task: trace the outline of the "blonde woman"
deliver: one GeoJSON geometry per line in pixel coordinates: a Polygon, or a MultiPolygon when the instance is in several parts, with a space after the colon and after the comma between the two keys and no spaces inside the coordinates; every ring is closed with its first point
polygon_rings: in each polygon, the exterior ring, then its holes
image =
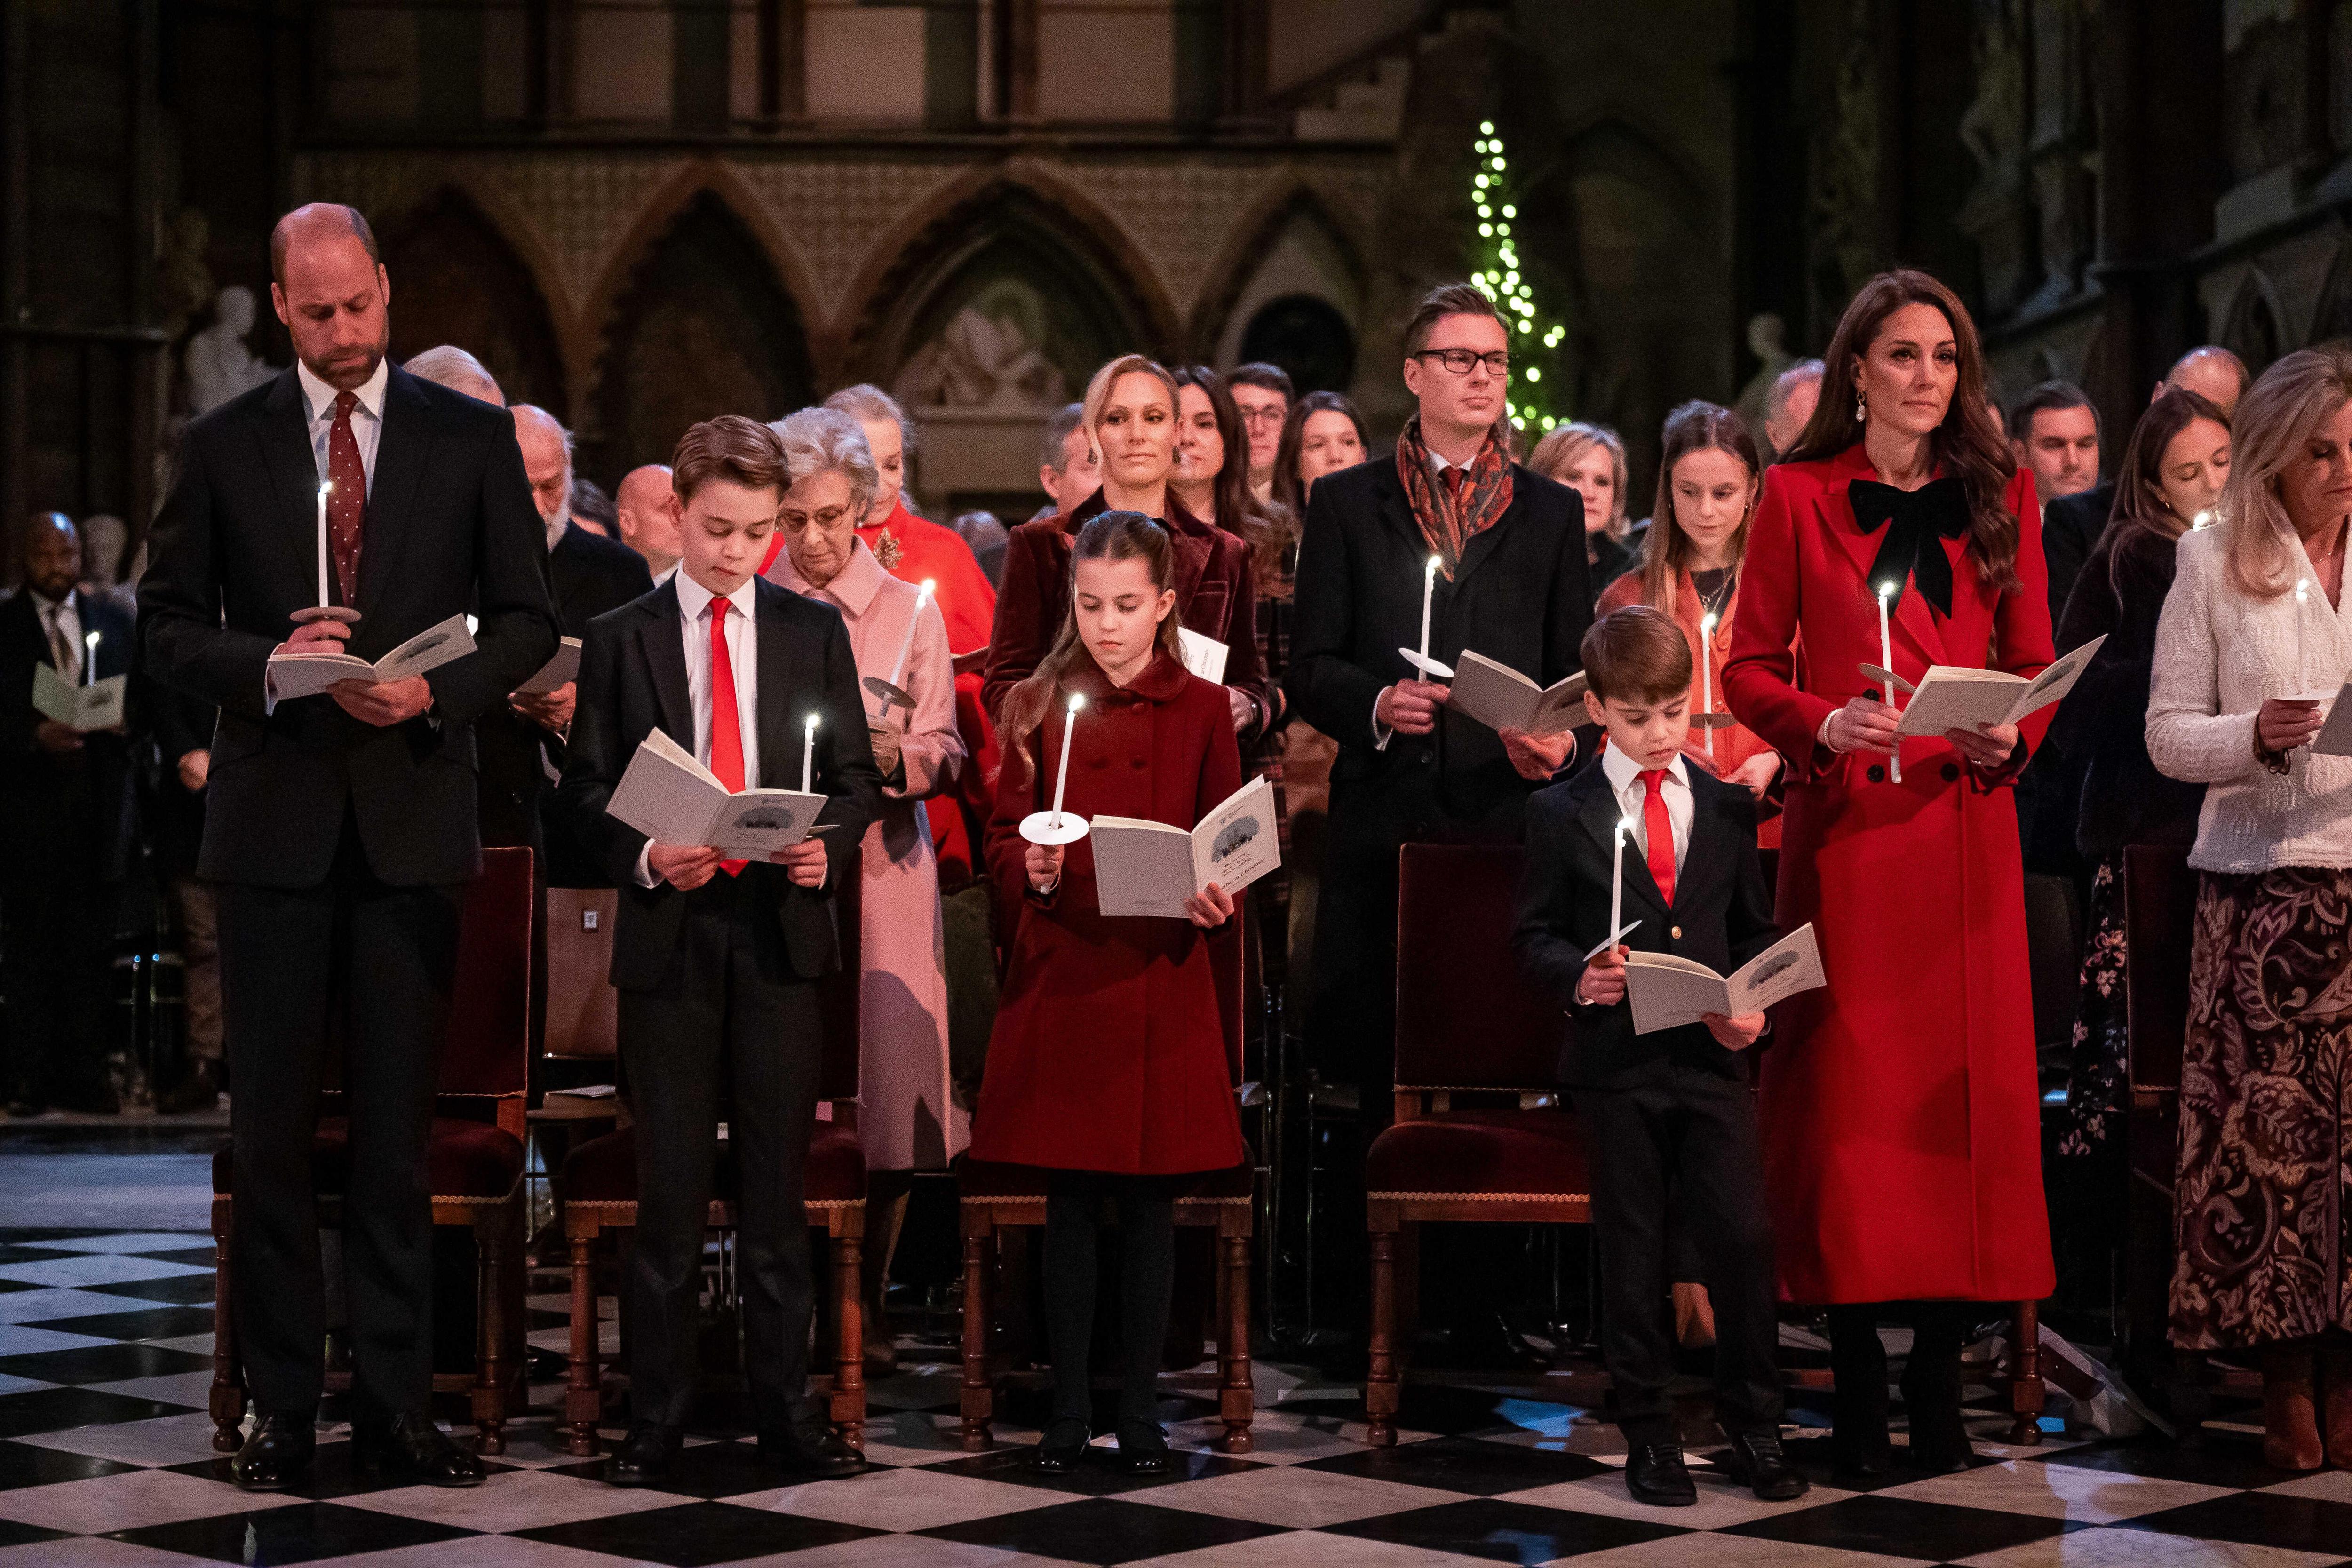
{"type": "Polygon", "coordinates": [[[1636,564],[1636,552],[1627,544],[1628,468],[1623,441],[1612,428],[1594,424],[1573,422],[1554,427],[1542,437],[1529,458],[1529,468],[1576,491],[1582,500],[1591,583],[1597,592],[1636,564]]]}
{"type": "Polygon", "coordinates": [[[2352,1468],[2352,1260],[2342,1195],[2346,1149],[2352,1144],[2352,992],[2343,956],[2352,939],[2352,760],[2309,750],[2324,721],[2316,692],[2337,690],[2352,660],[2343,594],[2347,512],[2352,512],[2352,348],[2333,344],[2290,353],[2270,367],[2238,404],[2220,525],[2182,534],[2157,637],[2146,732],[2150,760],[2169,777],[2208,786],[2189,864],[2200,873],[2181,1079],[2170,1336],[2180,1349],[2258,1351],[2264,1380],[2264,1459],[2284,1470],[2352,1468]]]}

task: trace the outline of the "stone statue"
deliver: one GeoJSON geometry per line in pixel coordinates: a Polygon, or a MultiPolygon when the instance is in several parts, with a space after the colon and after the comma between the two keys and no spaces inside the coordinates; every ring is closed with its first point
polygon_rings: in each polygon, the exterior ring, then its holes
{"type": "Polygon", "coordinates": [[[253,353],[244,341],[256,323],[256,300],[250,289],[232,284],[221,289],[215,301],[215,322],[189,339],[184,358],[192,414],[200,415],[270,379],[278,371],[253,353]]]}
{"type": "Polygon", "coordinates": [[[987,289],[957,311],[939,335],[911,356],[894,390],[909,405],[1024,411],[1060,406],[1069,400],[1066,377],[1038,348],[1045,335],[1043,303],[1029,288],[1009,279],[987,289]]]}
{"type": "Polygon", "coordinates": [[[1767,398],[1775,381],[1796,359],[1785,347],[1785,324],[1779,313],[1764,312],[1752,316],[1748,328],[1748,346],[1759,361],[1759,370],[1742,389],[1733,408],[1750,430],[1760,435],[1763,428],[1767,398]]]}

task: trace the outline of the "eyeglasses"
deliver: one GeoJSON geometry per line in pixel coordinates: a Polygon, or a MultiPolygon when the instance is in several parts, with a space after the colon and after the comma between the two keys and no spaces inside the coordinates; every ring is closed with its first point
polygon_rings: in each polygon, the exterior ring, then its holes
{"type": "Polygon", "coordinates": [[[1286,409],[1278,405],[1267,404],[1251,407],[1241,407],[1240,417],[1245,425],[1273,424],[1277,426],[1283,423],[1286,417],[1286,409]]]}
{"type": "Polygon", "coordinates": [[[1496,377],[1507,377],[1511,358],[1507,351],[1496,351],[1482,354],[1465,349],[1421,350],[1409,357],[1417,359],[1435,358],[1440,361],[1447,371],[1457,375],[1467,375],[1475,364],[1483,363],[1490,373],[1496,377]]]}

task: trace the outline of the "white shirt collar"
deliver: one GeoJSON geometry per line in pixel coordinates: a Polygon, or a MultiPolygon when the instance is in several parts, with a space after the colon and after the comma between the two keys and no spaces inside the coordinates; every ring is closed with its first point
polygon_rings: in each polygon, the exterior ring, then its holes
{"type": "MultiPolygon", "coordinates": [[[[309,420],[314,423],[325,415],[338,396],[338,391],[316,375],[297,357],[298,380],[306,401],[309,420]]],[[[373,417],[381,420],[383,401],[388,382],[389,360],[381,358],[370,378],[354,390],[360,406],[373,417]]]]}
{"type": "MultiPolygon", "coordinates": [[[[688,622],[699,622],[715,595],[688,574],[679,571],[675,577],[682,616],[688,622]]],[[[757,580],[756,576],[747,580],[737,591],[728,596],[729,603],[748,619],[753,613],[757,580]]]]}
{"type": "MultiPolygon", "coordinates": [[[[1612,746],[1604,749],[1601,765],[1615,797],[1622,801],[1629,791],[1636,785],[1643,770],[1631,756],[1612,746]]],[[[1688,790],[1688,776],[1683,758],[1678,753],[1665,770],[1671,781],[1688,790]]]]}

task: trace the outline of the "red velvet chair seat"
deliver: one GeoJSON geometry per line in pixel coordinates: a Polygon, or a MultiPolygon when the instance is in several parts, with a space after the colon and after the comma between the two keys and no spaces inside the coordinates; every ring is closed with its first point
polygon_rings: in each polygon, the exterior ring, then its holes
{"type": "MultiPolygon", "coordinates": [[[[635,1202],[638,1195],[635,1126],[593,1139],[574,1150],[564,1163],[564,1192],[567,1202],[635,1202]]],[[[811,1205],[852,1203],[864,1199],[866,1190],[864,1152],[855,1131],[841,1122],[826,1121],[816,1124],[804,1169],[804,1202],[811,1205]]],[[[731,1144],[721,1148],[712,1194],[720,1201],[731,1201],[740,1193],[739,1163],[731,1144]]]]}
{"type": "MultiPolygon", "coordinates": [[[[511,1191],[524,1168],[524,1148],[520,1140],[496,1125],[460,1119],[436,1117],[432,1121],[425,1166],[429,1192],[436,1197],[498,1198],[511,1191]]],[[[351,1159],[348,1120],[340,1116],[320,1118],[313,1152],[315,1190],[323,1194],[341,1194],[347,1184],[351,1159]]],[[[233,1194],[233,1145],[223,1145],[213,1157],[213,1186],[216,1196],[233,1194]]]]}
{"type": "MultiPolygon", "coordinates": [[[[963,1202],[1041,1202],[1047,1196],[1047,1169],[966,1159],[956,1166],[960,1193],[963,1202]]],[[[1179,1194],[1179,1200],[1253,1199],[1255,1188],[1255,1160],[1245,1152],[1244,1162],[1232,1168],[1197,1174],[1179,1194]]]]}
{"type": "Polygon", "coordinates": [[[1375,1194],[1428,1196],[1585,1196],[1590,1193],[1590,1171],[1574,1119],[1557,1110],[1497,1110],[1454,1111],[1441,1118],[1399,1122],[1378,1134],[1366,1158],[1366,1189],[1375,1194]]]}

